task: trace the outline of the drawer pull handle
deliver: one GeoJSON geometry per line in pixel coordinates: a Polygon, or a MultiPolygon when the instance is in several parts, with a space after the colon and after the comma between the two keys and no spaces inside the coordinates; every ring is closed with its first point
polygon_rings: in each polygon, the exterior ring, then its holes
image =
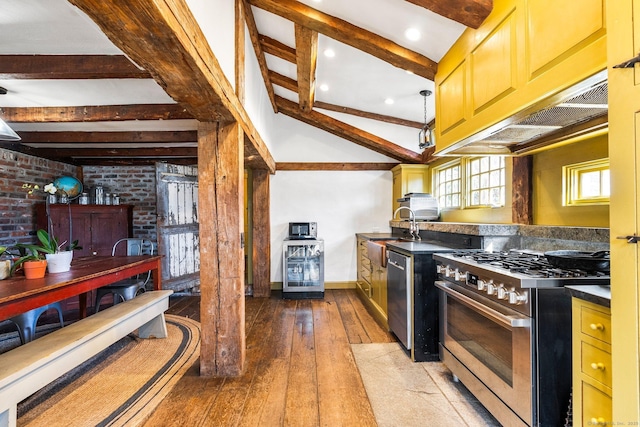
{"type": "Polygon", "coordinates": [[[602,417],[597,417],[599,418],[593,417],[591,419],[591,424],[594,425],[606,425],[606,420],[602,417]]]}
{"type": "Polygon", "coordinates": [[[604,325],[600,323],[592,323],[591,325],[590,323],[590,328],[595,331],[603,331],[604,329],[604,325]]]}
{"type": "Polygon", "coordinates": [[[603,363],[599,362],[598,363],[594,362],[590,365],[592,369],[597,370],[605,370],[605,366],[603,363]]]}

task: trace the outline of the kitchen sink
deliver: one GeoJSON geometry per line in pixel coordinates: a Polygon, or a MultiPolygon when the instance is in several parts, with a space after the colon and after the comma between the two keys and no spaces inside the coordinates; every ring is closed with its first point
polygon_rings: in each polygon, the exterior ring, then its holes
{"type": "Polygon", "coordinates": [[[385,267],[387,266],[387,249],[386,245],[389,243],[395,243],[400,242],[406,240],[400,239],[394,240],[387,240],[367,241],[367,256],[372,263],[385,267]]]}

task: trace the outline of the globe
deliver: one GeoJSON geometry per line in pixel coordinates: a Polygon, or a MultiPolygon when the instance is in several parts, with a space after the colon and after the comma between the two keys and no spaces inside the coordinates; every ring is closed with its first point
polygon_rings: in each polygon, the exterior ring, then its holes
{"type": "Polygon", "coordinates": [[[57,189],[65,192],[69,198],[73,198],[78,196],[83,190],[83,185],[79,180],[74,177],[68,176],[64,176],[56,179],[52,182],[57,189]]]}

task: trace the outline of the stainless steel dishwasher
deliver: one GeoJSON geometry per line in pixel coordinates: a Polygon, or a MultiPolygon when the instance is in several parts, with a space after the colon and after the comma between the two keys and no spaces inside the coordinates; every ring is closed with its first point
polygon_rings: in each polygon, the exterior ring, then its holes
{"type": "Polygon", "coordinates": [[[412,257],[395,252],[389,250],[388,255],[387,274],[388,324],[390,329],[409,351],[412,347],[412,326],[411,322],[412,316],[412,300],[411,296],[412,288],[411,284],[412,276],[412,257]]]}

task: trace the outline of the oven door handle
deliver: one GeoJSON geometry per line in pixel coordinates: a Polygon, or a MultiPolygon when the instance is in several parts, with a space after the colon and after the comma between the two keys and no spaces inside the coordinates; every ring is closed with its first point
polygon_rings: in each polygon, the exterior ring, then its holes
{"type": "Polygon", "coordinates": [[[526,317],[506,315],[495,310],[463,294],[452,289],[443,281],[436,281],[435,286],[453,298],[473,309],[484,314],[485,315],[498,323],[500,323],[512,328],[524,328],[530,326],[530,318],[526,317]]]}

